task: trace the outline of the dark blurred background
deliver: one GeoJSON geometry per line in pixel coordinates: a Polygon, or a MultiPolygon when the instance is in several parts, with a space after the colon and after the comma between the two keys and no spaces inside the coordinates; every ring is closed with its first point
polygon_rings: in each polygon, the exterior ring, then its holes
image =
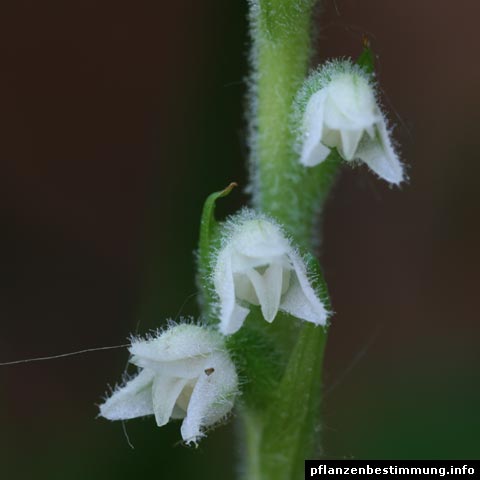
{"type": "MultiPolygon", "coordinates": [[[[0,362],[123,343],[131,332],[142,333],[180,315],[196,314],[193,252],[196,245],[201,206],[206,195],[234,180],[245,186],[245,125],[243,114],[248,45],[245,0],[190,2],[35,1],[19,0],[0,6],[1,229],[0,236],[0,362]]],[[[369,35],[378,57],[379,81],[411,181],[400,189],[391,189],[364,168],[344,169],[329,201],[325,216],[325,239],[321,254],[336,313],[327,350],[323,412],[324,450],[332,458],[480,458],[479,316],[478,311],[480,134],[480,75],[478,29],[480,5],[472,1],[325,0],[317,21],[318,61],[334,56],[358,56],[363,33],[369,35]]],[[[125,426],[134,449],[130,448],[121,425],[95,418],[107,384],[119,381],[128,357],[125,348],[38,363],[0,367],[0,462],[3,479],[65,479],[190,478],[202,471],[206,478],[233,478],[236,450],[232,445],[233,425],[215,430],[196,450],[181,446],[178,423],[157,430],[152,419],[130,421],[125,426]]],[[[220,207],[223,214],[238,208],[246,199],[237,191],[220,207]]]]}

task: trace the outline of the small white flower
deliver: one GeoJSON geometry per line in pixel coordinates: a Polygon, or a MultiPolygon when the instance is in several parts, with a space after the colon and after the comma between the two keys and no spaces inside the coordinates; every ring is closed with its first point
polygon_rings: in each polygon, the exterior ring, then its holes
{"type": "Polygon", "coordinates": [[[228,222],[224,238],[213,268],[213,280],[215,291],[219,299],[220,319],[220,331],[226,335],[235,333],[242,325],[249,312],[250,304],[259,305],[264,319],[271,323],[280,309],[300,319],[325,326],[328,314],[318,295],[310,283],[304,261],[276,223],[269,219],[246,211],[228,222]]]}
{"type": "Polygon", "coordinates": [[[385,118],[377,102],[375,91],[370,79],[364,71],[347,61],[328,63],[309,78],[297,97],[297,106],[303,114],[301,121],[300,137],[301,153],[300,162],[307,167],[313,167],[326,159],[332,148],[336,148],[342,158],[347,161],[360,160],[364,162],[380,177],[393,184],[400,184],[404,178],[403,167],[392,146],[385,118]]]}
{"type": "Polygon", "coordinates": [[[235,367],[225,349],[223,339],[219,333],[200,326],[189,324],[180,324],[172,327],[154,338],[143,340],[134,340],[129,350],[132,355],[130,362],[141,369],[138,374],[115,391],[100,407],[100,415],[110,420],[122,420],[154,414],[158,426],[163,426],[171,419],[183,419],[181,434],[185,442],[196,442],[204,435],[203,430],[219,421],[232,409],[238,384],[238,379],[235,367]]]}

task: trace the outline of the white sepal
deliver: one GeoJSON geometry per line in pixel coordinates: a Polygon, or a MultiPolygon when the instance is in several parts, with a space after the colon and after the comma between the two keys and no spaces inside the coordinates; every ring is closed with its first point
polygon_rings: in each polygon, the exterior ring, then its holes
{"type": "Polygon", "coordinates": [[[157,336],[144,340],[135,339],[129,349],[132,355],[130,362],[141,368],[140,372],[115,391],[100,407],[100,415],[110,420],[123,420],[148,415],[154,415],[158,426],[164,426],[171,418],[183,418],[181,430],[183,441],[196,443],[204,434],[204,430],[213,425],[226,416],[233,406],[238,386],[238,379],[235,367],[225,349],[223,339],[219,333],[200,326],[189,324],[181,324],[172,327],[157,336]]]}
{"type": "Polygon", "coordinates": [[[284,311],[300,319],[325,326],[328,313],[309,279],[305,264],[300,256],[278,224],[269,218],[246,211],[230,219],[225,229],[222,245],[215,258],[213,268],[213,283],[219,302],[220,331],[226,335],[235,333],[242,325],[250,310],[250,305],[259,305],[264,319],[270,323],[274,320],[279,310],[284,311]]]}
{"type": "Polygon", "coordinates": [[[136,376],[131,379],[123,386],[117,389],[113,395],[103,404],[100,407],[100,415],[111,420],[124,420],[153,414],[153,405],[151,391],[151,386],[154,377],[154,373],[147,370],[143,370],[136,376]]]}

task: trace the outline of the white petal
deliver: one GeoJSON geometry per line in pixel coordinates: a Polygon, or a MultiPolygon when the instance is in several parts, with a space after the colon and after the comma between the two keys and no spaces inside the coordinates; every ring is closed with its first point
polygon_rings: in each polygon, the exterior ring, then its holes
{"type": "Polygon", "coordinates": [[[363,142],[360,146],[357,152],[357,157],[368,165],[370,169],[377,173],[380,177],[393,184],[400,184],[404,177],[402,165],[392,146],[384,118],[377,124],[378,132],[377,138],[363,142]]]}
{"type": "Polygon", "coordinates": [[[289,313],[297,318],[319,325],[325,325],[327,320],[328,314],[323,304],[312,287],[308,279],[305,264],[296,252],[292,252],[290,258],[296,275],[292,275],[290,282],[290,287],[284,296],[281,304],[280,309],[289,313]]]}
{"type": "Polygon", "coordinates": [[[326,159],[330,152],[329,148],[322,144],[322,140],[324,124],[324,111],[326,96],[326,91],[322,88],[310,98],[306,107],[304,118],[304,140],[300,160],[302,164],[308,167],[312,167],[320,163],[326,159]]]}
{"type": "Polygon", "coordinates": [[[236,304],[234,279],[232,269],[231,248],[227,247],[219,254],[215,268],[214,277],[214,281],[215,289],[220,301],[220,322],[219,329],[222,334],[227,335],[234,333],[240,328],[249,312],[249,310],[236,304]]]}
{"type": "Polygon", "coordinates": [[[153,409],[157,425],[160,426],[167,424],[172,414],[177,399],[188,381],[187,379],[182,379],[164,376],[160,375],[156,375],[153,382],[152,393],[153,409]]]}
{"type": "Polygon", "coordinates": [[[307,167],[313,167],[323,162],[331,153],[331,149],[326,146],[320,141],[316,142],[313,140],[311,141],[307,138],[305,141],[303,150],[300,159],[300,163],[307,167]]]}
{"type": "Polygon", "coordinates": [[[283,275],[283,267],[275,263],[267,268],[263,275],[255,270],[250,270],[247,274],[253,285],[260,304],[262,313],[265,320],[269,322],[273,321],[278,311],[280,303],[280,299],[282,291],[283,275]]]}
{"type": "Polygon", "coordinates": [[[332,130],[325,126],[322,141],[324,144],[330,148],[337,148],[340,144],[341,146],[341,139],[340,132],[337,130],[332,130]]]}
{"type": "Polygon", "coordinates": [[[251,304],[255,305],[259,305],[260,303],[254,287],[250,279],[246,273],[234,274],[235,290],[235,294],[237,298],[251,304]]]}
{"type": "Polygon", "coordinates": [[[136,376],[129,381],[122,387],[115,391],[100,407],[100,415],[110,420],[124,420],[153,414],[152,391],[152,384],[154,375],[152,371],[143,370],[136,376]]]}
{"type": "MultiPolygon", "coordinates": [[[[198,380],[199,375],[197,378],[188,381],[182,390],[176,401],[176,406],[185,412],[186,414],[190,400],[191,396],[192,396],[193,390],[198,380]]],[[[201,372],[204,373],[205,369],[201,372]]]]}
{"type": "Polygon", "coordinates": [[[193,390],[187,410],[187,415],[182,424],[181,430],[182,438],[187,442],[196,442],[202,435],[203,429],[216,423],[221,419],[232,409],[238,384],[238,378],[233,364],[227,355],[223,353],[213,354],[206,365],[208,370],[201,375],[193,390]]]}
{"type": "Polygon", "coordinates": [[[220,332],[224,335],[230,335],[238,331],[241,327],[250,310],[237,304],[235,304],[233,309],[228,319],[223,319],[222,317],[219,327],[220,332]]]}
{"type": "Polygon", "coordinates": [[[343,130],[340,132],[341,136],[341,145],[339,148],[339,153],[344,159],[348,161],[352,160],[355,156],[356,151],[360,141],[363,135],[364,131],[363,129],[359,130],[343,130]]]}
{"type": "Polygon", "coordinates": [[[135,357],[141,358],[146,361],[157,362],[168,362],[186,359],[190,357],[203,356],[221,348],[222,340],[220,336],[211,331],[196,325],[186,324],[181,324],[173,327],[167,330],[157,337],[150,340],[140,340],[134,341],[129,349],[130,353],[135,357]]]}

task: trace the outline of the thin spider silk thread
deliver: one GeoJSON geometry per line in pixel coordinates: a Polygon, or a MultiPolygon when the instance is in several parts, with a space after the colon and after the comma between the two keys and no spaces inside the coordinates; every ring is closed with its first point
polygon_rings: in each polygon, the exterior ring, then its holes
{"type": "Polygon", "coordinates": [[[0,366],[6,366],[20,364],[42,361],[52,360],[62,358],[79,355],[92,352],[108,350],[123,348],[128,347],[132,344],[129,343],[127,344],[123,344],[121,345],[92,348],[85,349],[68,353],[65,353],[56,355],[24,359],[6,362],[1,362],[0,366]]]}

